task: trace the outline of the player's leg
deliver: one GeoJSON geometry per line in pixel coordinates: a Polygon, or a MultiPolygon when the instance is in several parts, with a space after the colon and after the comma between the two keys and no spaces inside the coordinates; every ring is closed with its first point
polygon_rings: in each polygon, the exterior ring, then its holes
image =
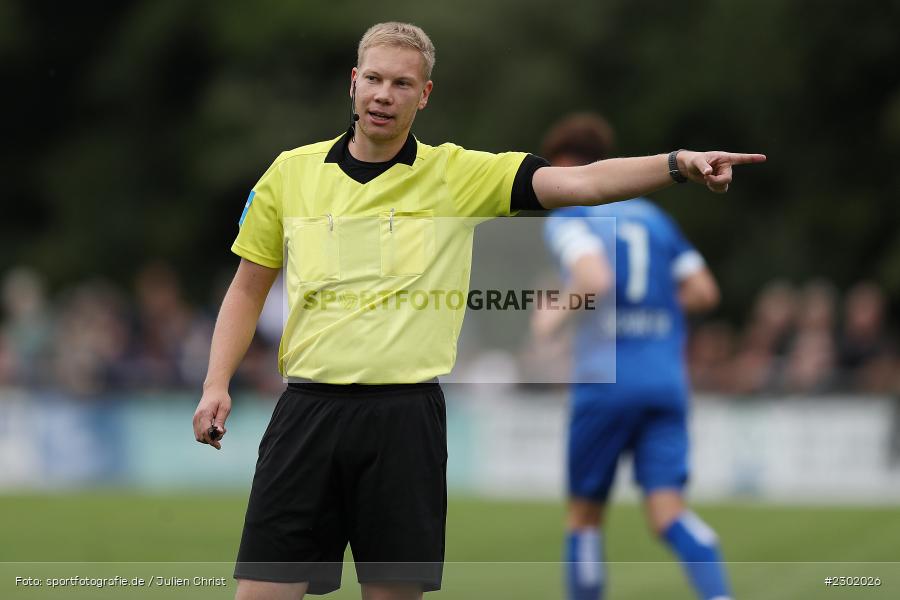
{"type": "Polygon", "coordinates": [[[446,491],[446,411],[443,393],[437,384],[417,384],[402,386],[379,386],[357,405],[353,419],[349,421],[341,452],[342,486],[349,490],[350,540],[358,578],[366,599],[404,600],[418,598],[425,592],[440,589],[443,567],[447,502],[446,491]]]}
{"type": "Polygon", "coordinates": [[[605,504],[594,500],[574,497],[569,499],[567,513],[567,527],[569,531],[575,531],[592,528],[596,529],[602,527],[605,514],[605,504]]]}
{"type": "Polygon", "coordinates": [[[307,583],[282,583],[242,579],[238,579],[235,600],[302,600],[306,592],[308,585],[307,583]]]}
{"type": "Polygon", "coordinates": [[[645,512],[648,524],[655,535],[662,537],[670,525],[682,515],[686,509],[681,489],[658,488],[645,495],[645,512]]]}
{"type": "Polygon", "coordinates": [[[604,504],[590,499],[573,497],[569,499],[567,514],[567,532],[565,553],[568,600],[596,600],[602,597],[605,577],[602,531],[604,504]]]}
{"type": "Polygon", "coordinates": [[[362,584],[361,588],[362,592],[362,600],[421,600],[423,596],[422,586],[415,584],[362,584]]]}
{"type": "Polygon", "coordinates": [[[338,472],[334,466],[337,441],[341,435],[343,405],[330,398],[303,388],[290,387],[279,400],[261,443],[234,574],[239,582],[237,598],[300,598],[306,593],[323,594],[340,587],[342,561],[348,538],[338,472]]]}
{"type": "Polygon", "coordinates": [[[565,551],[567,598],[571,600],[597,600],[602,597],[606,581],[602,529],[605,501],[612,485],[619,456],[629,446],[635,424],[630,410],[620,406],[610,406],[600,399],[581,396],[575,396],[569,426],[567,466],[569,497],[565,551]]]}
{"type": "Polygon", "coordinates": [[[724,600],[731,597],[716,533],[684,505],[683,488],[687,480],[687,420],[685,411],[676,405],[671,409],[660,408],[648,410],[635,445],[635,476],[645,493],[645,505],[648,522],[653,530],[676,554],[698,596],[705,600],[724,600]]]}
{"type": "Polygon", "coordinates": [[[672,519],[670,515],[676,502],[659,498],[653,498],[648,501],[648,511],[655,514],[650,517],[651,522],[665,523],[666,519],[671,519],[668,523],[661,525],[659,536],[666,542],[679,558],[698,596],[706,600],[726,600],[731,597],[725,567],[720,550],[717,536],[713,529],[682,504],[682,510],[672,519]],[[659,512],[658,504],[669,505],[659,512]]]}

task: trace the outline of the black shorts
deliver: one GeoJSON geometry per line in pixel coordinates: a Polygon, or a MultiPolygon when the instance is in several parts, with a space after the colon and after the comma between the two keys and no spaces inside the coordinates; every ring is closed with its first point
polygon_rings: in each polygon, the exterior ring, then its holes
{"type": "Polygon", "coordinates": [[[446,510],[446,410],[442,391],[438,383],[394,385],[333,385],[309,383],[291,384],[279,399],[261,443],[234,574],[234,578],[280,582],[309,582],[308,594],[324,594],[339,588],[344,552],[349,541],[360,583],[419,583],[425,592],[440,589],[444,555],[446,510]]]}

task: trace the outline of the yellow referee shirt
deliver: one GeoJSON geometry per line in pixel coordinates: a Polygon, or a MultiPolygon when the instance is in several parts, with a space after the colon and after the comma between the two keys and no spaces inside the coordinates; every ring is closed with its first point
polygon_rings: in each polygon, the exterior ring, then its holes
{"type": "Polygon", "coordinates": [[[526,153],[495,154],[467,150],[450,143],[432,147],[410,137],[404,150],[408,156],[365,184],[349,176],[338,164],[346,146],[346,134],[338,138],[305,146],[281,154],[252,189],[232,251],[251,262],[273,268],[285,266],[287,301],[286,321],[279,351],[279,369],[282,375],[327,383],[415,383],[452,371],[468,293],[474,225],[490,218],[509,215],[513,182],[526,153]]]}

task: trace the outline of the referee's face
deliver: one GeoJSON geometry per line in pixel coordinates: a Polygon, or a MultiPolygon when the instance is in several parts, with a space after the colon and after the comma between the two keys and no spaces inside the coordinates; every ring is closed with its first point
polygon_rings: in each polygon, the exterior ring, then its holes
{"type": "Polygon", "coordinates": [[[361,64],[352,70],[352,79],[356,84],[356,111],[360,116],[357,126],[364,136],[376,143],[388,142],[402,137],[405,141],[417,112],[425,107],[433,85],[430,80],[426,81],[424,74],[424,57],[417,50],[401,47],[377,46],[366,50],[361,64]]]}

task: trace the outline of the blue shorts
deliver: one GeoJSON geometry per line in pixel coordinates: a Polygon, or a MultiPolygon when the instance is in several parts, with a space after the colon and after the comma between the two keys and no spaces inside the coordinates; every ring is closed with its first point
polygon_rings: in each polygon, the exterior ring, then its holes
{"type": "Polygon", "coordinates": [[[573,402],[569,428],[568,457],[568,483],[570,496],[601,502],[606,500],[613,483],[618,460],[626,452],[633,454],[635,479],[646,494],[662,488],[682,490],[688,478],[687,454],[688,450],[687,411],[685,402],[673,402],[671,406],[619,402],[609,403],[595,402],[573,402]]]}

